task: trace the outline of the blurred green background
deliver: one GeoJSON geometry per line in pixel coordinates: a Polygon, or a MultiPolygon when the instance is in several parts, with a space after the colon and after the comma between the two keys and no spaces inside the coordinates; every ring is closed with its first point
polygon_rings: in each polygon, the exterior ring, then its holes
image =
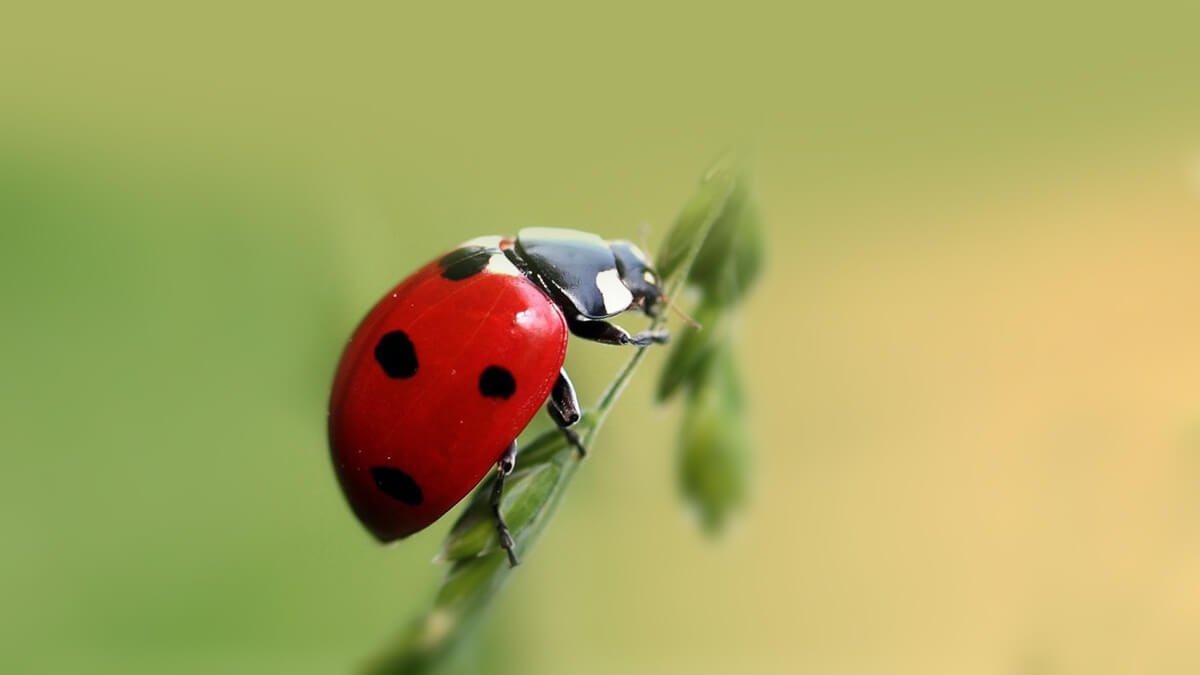
{"type": "MultiPolygon", "coordinates": [[[[751,146],[769,242],[769,270],[742,317],[740,336],[754,414],[756,485],[750,508],[721,542],[704,541],[674,493],[672,444],[679,413],[650,406],[655,357],[620,404],[554,523],[494,607],[479,648],[455,664],[460,672],[583,673],[1200,673],[1200,167],[1199,9],[1147,2],[1117,9],[1091,3],[651,6],[643,3],[401,6],[208,3],[188,8],[114,2],[10,8],[0,29],[0,273],[4,301],[0,498],[0,673],[345,673],[360,666],[429,601],[442,570],[429,562],[450,520],[390,549],[376,546],[348,513],[327,463],[322,410],[340,344],[377,294],[442,249],[473,236],[550,223],[631,238],[648,222],[655,242],[708,163],[727,145],[751,146]]],[[[568,363],[586,402],[624,358],[620,350],[576,343],[568,363]]]]}

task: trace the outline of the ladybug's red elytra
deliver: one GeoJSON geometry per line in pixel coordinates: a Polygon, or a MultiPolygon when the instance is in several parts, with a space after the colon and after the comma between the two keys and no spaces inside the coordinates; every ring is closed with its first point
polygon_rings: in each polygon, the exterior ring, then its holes
{"type": "Polygon", "coordinates": [[[358,326],[342,355],[332,387],[328,424],[332,458],[340,484],[356,516],[383,543],[403,538],[432,524],[474,488],[494,465],[498,474],[492,500],[500,542],[513,566],[517,564],[512,539],[499,511],[504,479],[514,468],[517,456],[516,438],[546,401],[549,415],[581,454],[585,451],[572,427],[580,418],[579,400],[563,367],[569,334],[606,344],[643,346],[668,341],[665,330],[644,331],[633,335],[604,319],[635,308],[654,318],[663,299],[659,281],[645,254],[627,240],[605,241],[595,234],[556,228],[526,228],[514,238],[495,236],[471,240],[418,270],[379,301],[358,326]]]}

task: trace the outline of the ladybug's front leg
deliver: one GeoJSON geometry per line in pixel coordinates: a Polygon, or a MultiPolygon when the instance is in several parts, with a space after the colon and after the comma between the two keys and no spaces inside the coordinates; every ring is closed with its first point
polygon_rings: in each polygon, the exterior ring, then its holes
{"type": "Polygon", "coordinates": [[[664,330],[655,330],[643,331],[631,336],[627,331],[617,325],[601,320],[586,320],[578,318],[568,318],[568,327],[571,333],[581,338],[605,344],[622,345],[647,346],[651,344],[662,344],[669,341],[669,333],[664,330]]]}
{"type": "Polygon", "coordinates": [[[579,421],[581,414],[580,408],[575,390],[565,370],[561,370],[552,390],[547,406],[547,410],[550,416],[569,442],[577,451],[581,457],[586,455],[586,450],[577,433],[570,427],[579,421]]]}
{"type": "Polygon", "coordinates": [[[515,465],[518,448],[515,439],[497,462],[497,474],[493,486],[490,502],[495,518],[500,544],[507,556],[511,567],[517,566],[519,562],[514,550],[515,544],[508,527],[503,517],[500,509],[505,480],[508,475],[512,473],[515,465]]]}

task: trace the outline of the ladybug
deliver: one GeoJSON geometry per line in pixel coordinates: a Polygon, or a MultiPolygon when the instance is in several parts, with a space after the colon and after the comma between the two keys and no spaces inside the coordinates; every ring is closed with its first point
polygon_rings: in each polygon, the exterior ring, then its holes
{"type": "Polygon", "coordinates": [[[340,485],[358,519],[382,543],[404,538],[432,524],[470,492],[494,466],[497,474],[491,500],[499,538],[511,565],[517,565],[512,538],[499,510],[505,477],[511,473],[517,460],[517,438],[544,403],[551,418],[581,455],[586,452],[572,427],[582,415],[575,390],[563,367],[569,334],[605,344],[644,346],[668,341],[667,331],[649,330],[632,335],[605,319],[634,308],[656,318],[664,299],[658,278],[642,250],[626,240],[607,241],[594,234],[558,228],[525,228],[514,237],[490,236],[470,240],[404,279],[372,308],[353,334],[342,355],[332,387],[327,424],[332,458],[340,485]]]}

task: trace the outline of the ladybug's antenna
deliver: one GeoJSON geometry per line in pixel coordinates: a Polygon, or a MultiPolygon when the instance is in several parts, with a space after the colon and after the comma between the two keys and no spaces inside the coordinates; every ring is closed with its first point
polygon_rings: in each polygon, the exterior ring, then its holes
{"type": "Polygon", "coordinates": [[[673,303],[664,294],[661,297],[662,302],[674,313],[692,328],[696,330],[700,330],[704,327],[693,318],[673,303]]]}

